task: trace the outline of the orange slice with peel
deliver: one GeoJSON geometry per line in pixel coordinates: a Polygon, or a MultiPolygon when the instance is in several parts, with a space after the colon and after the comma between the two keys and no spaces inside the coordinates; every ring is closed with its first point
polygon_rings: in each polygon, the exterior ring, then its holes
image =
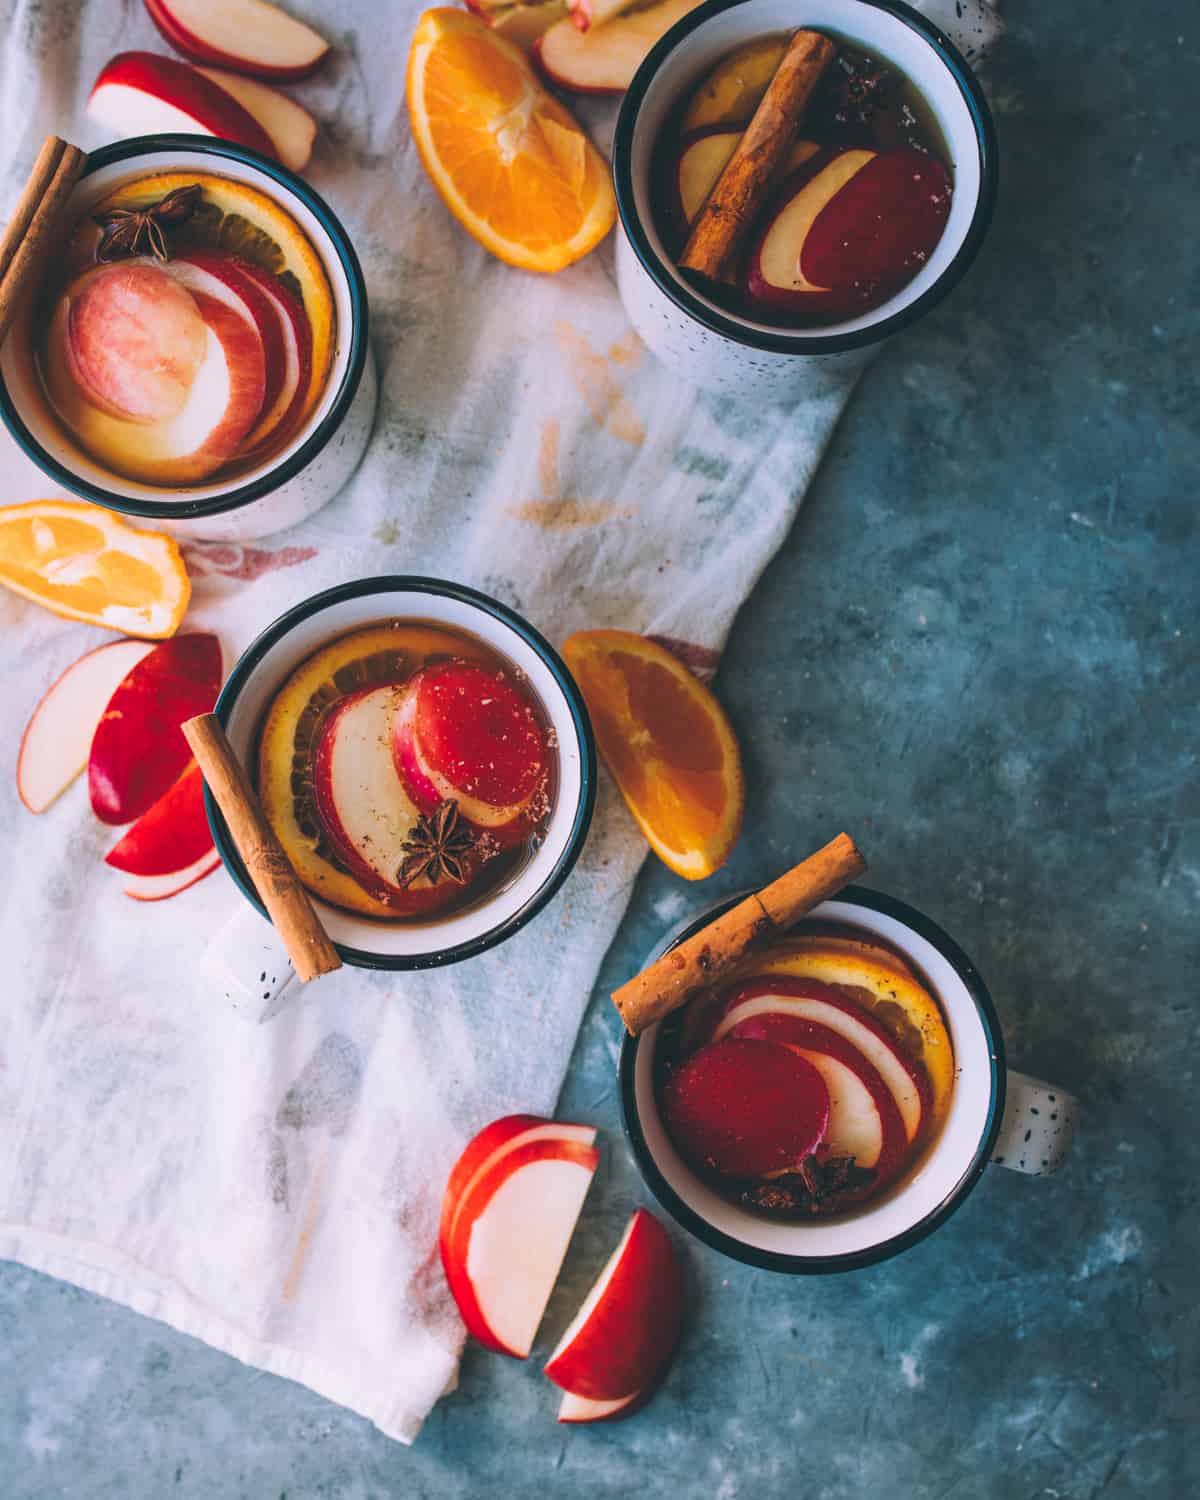
{"type": "Polygon", "coordinates": [[[173,635],[182,621],[190,599],[190,583],[177,543],[165,534],[136,529],[111,511],[83,502],[42,500],[0,508],[0,583],[58,615],[145,638],[160,639],[173,635]]]}
{"type": "Polygon", "coordinates": [[[705,878],[725,862],[740,832],[744,805],[744,784],[739,747],[729,720],[713,694],[668,649],[641,635],[614,629],[578,632],[566,641],[562,652],[585,698],[602,756],[651,847],[674,872],[688,879],[705,878]]]}
{"type": "Polygon", "coordinates": [[[554,272],[568,266],[596,246],[615,223],[616,205],[608,165],[568,110],[541,85],[524,53],[469,12],[441,6],[424,12],[413,36],[407,67],[407,96],[412,133],[426,170],[450,211],[478,242],[503,261],[530,271],[554,272]]]}

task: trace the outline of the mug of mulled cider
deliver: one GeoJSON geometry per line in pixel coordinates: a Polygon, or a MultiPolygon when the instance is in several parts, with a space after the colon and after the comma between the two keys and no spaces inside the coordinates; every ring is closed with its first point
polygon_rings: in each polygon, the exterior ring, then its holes
{"type": "Polygon", "coordinates": [[[93,152],[69,202],[61,253],[46,268],[38,295],[21,311],[0,355],[0,413],[22,449],[55,482],[87,500],[185,536],[244,542],[293,525],[315,513],[343,487],[363,455],[374,417],[378,386],[368,344],[368,306],[361,268],[345,231],[322,198],[286,168],[245,148],[207,137],[168,134],[132,138],[93,152]]]}
{"type": "Polygon", "coordinates": [[[945,296],[969,267],[987,230],[996,191],[996,143],[989,109],[969,65],[935,26],[904,4],[871,0],[710,0],[682,18],[649,53],[625,94],[614,138],[613,169],[621,224],[616,253],[618,286],[632,325],[652,351],[680,377],[700,387],[752,399],[789,400],[810,392],[815,370],[856,369],[881,341],[920,318],[945,296]]]}
{"type": "MultiPolygon", "coordinates": [[[[1077,1103],[1064,1089],[1006,1069],[1001,1027],[983,979],[963,950],[931,919],[890,895],[851,886],[741,964],[732,977],[622,1044],[619,1066],[622,1118],[633,1155],[652,1192],[683,1228],[719,1251],[751,1265],[798,1275],[866,1267],[909,1249],[944,1223],[976,1186],[989,1162],[1045,1176],[1061,1166],[1072,1140],[1077,1103]]],[[[652,956],[658,958],[739,901],[733,896],[668,936],[652,956]]]]}

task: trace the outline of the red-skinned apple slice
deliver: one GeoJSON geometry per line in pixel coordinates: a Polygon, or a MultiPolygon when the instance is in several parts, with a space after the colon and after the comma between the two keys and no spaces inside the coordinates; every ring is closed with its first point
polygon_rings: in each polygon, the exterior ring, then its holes
{"type": "Polygon", "coordinates": [[[621,15],[584,34],[569,17],[554,24],[534,43],[533,56],[548,82],[578,93],[618,94],[625,91],[643,60],[660,37],[703,0],[660,0],[657,4],[621,15]]]}
{"type": "Polygon", "coordinates": [[[637,1392],[621,1399],[606,1401],[594,1401],[564,1391],[557,1414],[557,1422],[567,1424],[580,1424],[621,1419],[639,1409],[643,1403],[643,1392],[637,1392]]]}
{"type": "Polygon", "coordinates": [[[193,763],[172,787],[135,822],[105,857],[105,862],[116,869],[138,876],[170,876],[196,864],[214,847],[205,812],[203,795],[204,785],[199,766],[193,763]]]}
{"type": "Polygon", "coordinates": [[[179,726],[187,719],[212,710],[220,687],[222,654],[216,636],[202,632],[175,636],[152,649],[124,678],[113,694],[92,739],[88,763],[89,792],[93,811],[104,824],[122,824],[142,816],[178,780],[192,756],[179,726]]]}
{"type": "Polygon", "coordinates": [[[218,868],[222,862],[215,847],[190,866],[172,874],[156,876],[134,876],[129,878],[124,893],[132,899],[145,902],[155,902],[170,898],[190,888],[218,868]]]}
{"type": "Polygon", "coordinates": [[[477,663],[453,661],[422,669],[411,678],[393,722],[393,752],[396,769],[417,806],[428,813],[446,799],[454,800],[465,820],[487,831],[499,844],[519,840],[527,831],[549,772],[545,735],[532,706],[506,673],[494,671],[477,663]]]}
{"type": "Polygon", "coordinates": [[[610,21],[636,4],[638,0],[567,0],[568,7],[573,24],[582,32],[610,21]]]}
{"type": "Polygon", "coordinates": [[[245,273],[245,263],[234,256],[217,252],[192,249],[173,254],[168,266],[170,276],[191,293],[204,293],[238,312],[256,328],[263,349],[264,365],[264,386],[261,410],[265,413],[275,405],[283,387],[287,366],[283,329],[277,309],[267,298],[258,281],[245,273]]]}
{"type": "MultiPolygon", "coordinates": [[[[391,753],[391,724],[402,689],[394,683],[359,690],[344,697],[328,715],[313,760],[313,785],[316,808],[323,826],[343,860],[366,890],[402,915],[437,911],[461,894],[462,886],[448,878],[432,886],[422,877],[407,888],[398,884],[397,875],[407,855],[406,846],[419,815],[396,772],[391,753]]],[[[467,882],[475,872],[468,856],[467,882]]]]}
{"type": "Polygon", "coordinates": [[[909,147],[882,152],[848,149],[815,160],[783,186],[763,218],[763,226],[749,254],[745,290],[752,305],[801,317],[842,317],[874,307],[905,285],[927,260],[941,237],[952,200],[947,169],[933,156],[909,147]]]}
{"type": "Polygon", "coordinates": [[[235,97],[185,63],[152,53],[131,51],[117,55],[103,68],[94,85],[87,106],[88,118],[120,138],[166,132],[198,133],[227,140],[274,158],[277,154],[273,142],[259,122],[235,97]]]}
{"type": "Polygon", "coordinates": [[[265,0],[146,0],[147,11],[166,41],[194,62],[209,64],[269,82],[294,81],[308,77],[319,66],[329,51],[329,44],[313,30],[265,0]]]}
{"type": "Polygon", "coordinates": [[[816,981],[769,976],[744,983],[725,998],[712,1035],[717,1042],[756,1017],[778,1015],[817,1024],[843,1036],[880,1075],[895,1100],[910,1142],[917,1136],[929,1105],[929,1085],[924,1073],[902,1054],[891,1034],[867,1011],[830,986],[816,981]]]}
{"type": "Polygon", "coordinates": [[[619,1243],[546,1365],[545,1375],[564,1390],[593,1401],[628,1401],[632,1394],[648,1394],[660,1381],[675,1351],[682,1326],[683,1284],[677,1254],[664,1228],[647,1210],[639,1208],[632,1216],[619,1243]]]}
{"type": "Polygon", "coordinates": [[[269,440],[276,444],[290,433],[303,410],[312,372],[312,336],[309,321],[301,303],[292,292],[268,272],[249,263],[239,263],[242,274],[256,284],[278,319],[284,358],[283,382],[273,405],[265,401],[260,421],[248,436],[243,447],[243,454],[249,456],[269,440]]]}
{"type": "Polygon", "coordinates": [[[150,642],[119,640],[94,648],[65,670],[40,700],[25,730],[18,755],[16,771],[17,790],[23,804],[33,813],[43,813],[86,769],[93,735],[116,689],[132,669],[155,648],[150,642]]]}
{"type": "Polygon", "coordinates": [[[449,1239],[440,1245],[447,1280],[468,1330],[485,1346],[517,1358],[527,1357],[556,1280],[599,1157],[593,1146],[562,1138],[532,1141],[508,1153],[478,1178],[460,1203],[449,1239]]]}
{"type": "Polygon", "coordinates": [[[829,1119],[829,1095],[820,1073],[792,1049],[778,1043],[722,1036],[690,1057],[668,1079],[661,1093],[662,1120],[673,1143],[693,1166],[722,1175],[743,1178],[766,1178],[797,1170],[823,1139],[829,1119]]]}
{"type": "Polygon", "coordinates": [[[201,66],[195,70],[228,93],[250,114],[255,118],[271,140],[275,153],[283,164],[294,172],[302,172],[310,161],[318,127],[318,123],[311,113],[296,101],[269,85],[226,70],[201,66]]]}

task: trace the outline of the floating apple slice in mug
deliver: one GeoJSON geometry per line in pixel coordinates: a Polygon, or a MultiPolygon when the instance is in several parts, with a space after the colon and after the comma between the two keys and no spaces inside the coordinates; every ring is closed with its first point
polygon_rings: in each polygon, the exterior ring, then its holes
{"type": "Polygon", "coordinates": [[[676,1252],[666,1231],[647,1210],[639,1208],[632,1216],[617,1247],[544,1368],[548,1378],[572,1395],[596,1402],[617,1402],[623,1406],[637,1395],[647,1395],[662,1378],[678,1343],[682,1321],[683,1296],[682,1277],[676,1252]]]}
{"type": "MultiPolygon", "coordinates": [[[[741,139],[742,130],[718,127],[701,130],[686,137],[681,143],[672,173],[673,207],[680,228],[685,231],[695,220],[741,139]]],[[[814,142],[801,140],[794,143],[789,152],[784,170],[788,173],[797,171],[821,149],[814,142]]]]}
{"type": "Polygon", "coordinates": [[[119,640],[95,648],[66,669],[41,699],[28,723],[19,750],[16,771],[17,790],[23,804],[33,813],[43,813],[86,768],[92,739],[112,696],[130,671],[155,648],[151,642],[119,640]]]}
{"type": "Polygon", "coordinates": [[[265,400],[259,422],[246,438],[243,451],[247,456],[265,444],[268,438],[278,441],[293,428],[302,413],[312,374],[312,332],[306,313],[298,298],[274,276],[254,264],[238,262],[242,275],[255,283],[272,309],[279,324],[284,363],[281,387],[273,403],[265,400]]]}
{"type": "Polygon", "coordinates": [[[270,82],[296,80],[307,77],[319,66],[329,50],[329,44],[310,28],[265,0],[145,0],[147,12],[167,42],[194,61],[221,67],[270,82]]]}
{"type": "Polygon", "coordinates": [[[200,66],[195,70],[227,92],[256,120],[271,140],[275,153],[286,167],[295,172],[302,172],[310,161],[318,123],[311,113],[296,101],[269,85],[226,70],[200,66]]]}
{"type": "Polygon", "coordinates": [[[268,299],[257,280],[245,273],[246,263],[231,255],[202,250],[187,250],[173,254],[167,269],[173,279],[192,294],[203,293],[233,309],[255,328],[262,346],[264,363],[264,383],[261,411],[269,411],[280,396],[287,366],[283,328],[276,307],[268,299]]]}
{"type": "Polygon", "coordinates": [[[485,1346],[520,1359],[529,1354],[599,1159],[594,1145],[562,1136],[529,1141],[504,1154],[475,1178],[452,1215],[449,1230],[441,1236],[440,1251],[448,1283],[468,1330],[485,1346]]]}
{"type": "Polygon", "coordinates": [[[224,139],[274,158],[277,154],[271,138],[256,118],[235,97],[195,69],[175,59],[146,52],[132,51],[116,55],[99,73],[86,106],[89,118],[119,138],[169,132],[197,133],[224,139]]]}

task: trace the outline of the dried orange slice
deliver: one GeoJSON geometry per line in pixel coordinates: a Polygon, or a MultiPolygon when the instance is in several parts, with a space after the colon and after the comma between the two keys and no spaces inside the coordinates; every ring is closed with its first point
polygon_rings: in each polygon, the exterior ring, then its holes
{"type": "Polygon", "coordinates": [[[595,247],[615,223],[616,207],[608,166],[569,111],[542,87],[524,53],[472,14],[445,6],[426,11],[417,24],[408,59],[407,92],[411,127],[424,167],[452,214],[487,249],[503,261],[528,270],[552,272],[566,267],[595,247]]]}
{"type": "Polygon", "coordinates": [[[0,583],[61,616],[156,640],[173,635],[182,621],[190,598],[190,583],[177,543],[162,533],[135,529],[110,511],[82,502],[42,500],[0,508],[0,583]]]}
{"type": "Polygon", "coordinates": [[[674,872],[690,880],[703,878],[724,864],[740,831],[744,804],[744,783],[739,749],[732,727],[714,695],[668,650],[643,636],[613,629],[578,632],[566,641],[562,652],[585,698],[601,753],[651,847],[674,872]]]}

